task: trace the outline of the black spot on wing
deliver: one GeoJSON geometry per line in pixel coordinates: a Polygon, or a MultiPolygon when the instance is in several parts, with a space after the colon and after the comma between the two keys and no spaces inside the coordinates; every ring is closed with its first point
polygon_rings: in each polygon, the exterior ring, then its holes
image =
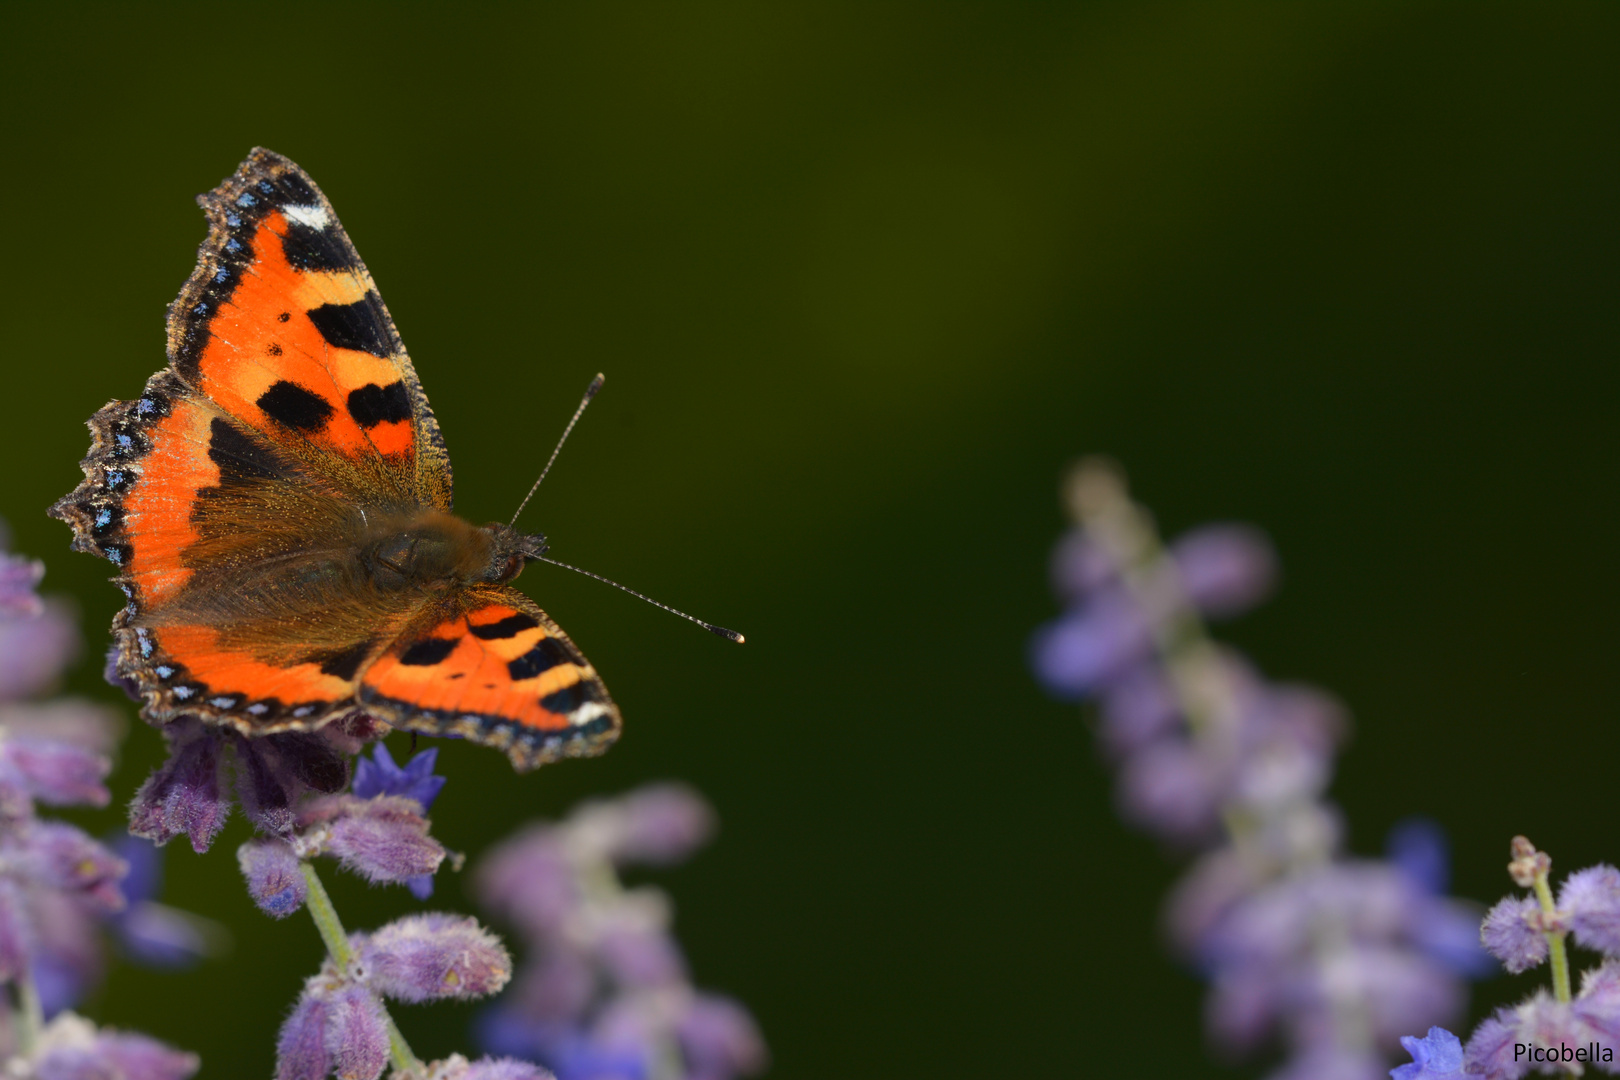
{"type": "Polygon", "coordinates": [[[334,347],[363,351],[382,358],[392,356],[393,346],[380,299],[374,291],[369,291],[362,299],[350,304],[328,304],[309,310],[307,314],[327,343],[334,347]]]}
{"type": "Polygon", "coordinates": [[[533,628],[539,625],[538,621],[525,613],[517,613],[490,624],[469,626],[470,631],[475,637],[485,640],[495,640],[508,639],[525,630],[533,628]]]}
{"type": "Polygon", "coordinates": [[[513,681],[520,681],[532,678],[558,665],[572,663],[572,659],[564,648],[553,638],[543,638],[528,652],[508,663],[508,671],[513,681]]]}
{"type": "Polygon", "coordinates": [[[288,229],[281,242],[284,254],[289,264],[298,270],[322,272],[358,270],[362,264],[352,247],[333,223],[321,229],[288,218],[288,229]]]}
{"type": "Polygon", "coordinates": [[[275,383],[258,398],[256,404],[271,418],[291,428],[301,431],[317,431],[325,425],[335,410],[327,400],[297,384],[284,379],[275,383]]]}
{"type": "Polygon", "coordinates": [[[583,680],[547,695],[540,700],[541,707],[547,711],[559,714],[570,714],[588,702],[599,700],[600,696],[593,681],[583,680]]]}
{"type": "Polygon", "coordinates": [[[350,415],[361,428],[369,429],[385,422],[396,422],[410,419],[412,414],[409,396],[403,381],[395,381],[384,388],[375,384],[367,384],[351,392],[347,400],[347,408],[350,415]]]}
{"type": "Polygon", "coordinates": [[[344,649],[314,654],[305,658],[305,662],[317,662],[321,672],[347,681],[353,679],[360,666],[371,654],[375,646],[374,641],[366,640],[344,649]]]}
{"type": "Polygon", "coordinates": [[[403,652],[399,659],[399,664],[411,666],[431,666],[440,663],[453,652],[460,640],[459,638],[450,638],[428,637],[414,643],[403,652]]]}
{"type": "Polygon", "coordinates": [[[277,455],[222,417],[216,417],[211,421],[208,457],[220,468],[222,480],[241,479],[264,479],[287,475],[292,471],[290,466],[277,455]]]}

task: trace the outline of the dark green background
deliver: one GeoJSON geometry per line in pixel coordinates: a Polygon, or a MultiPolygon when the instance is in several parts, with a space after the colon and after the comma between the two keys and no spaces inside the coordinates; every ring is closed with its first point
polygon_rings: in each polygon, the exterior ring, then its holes
{"type": "MultiPolygon", "coordinates": [[[[1161,956],[1154,921],[1175,865],[1118,824],[1080,712],[1046,701],[1025,673],[1025,636],[1054,610],[1044,582],[1062,468],[1080,452],[1112,452],[1170,532],[1213,517],[1258,521],[1279,543],[1287,577],[1274,602],[1226,631],[1271,672],[1332,687],[1359,720],[1335,789],[1362,853],[1408,812],[1435,814],[1455,835],[1459,892],[1489,901],[1504,892],[1508,837],[1524,830],[1567,868],[1620,855],[1615,819],[1617,267],[1620,236],[1620,10],[1611,5],[704,5],[568,7],[250,4],[9,7],[0,16],[1,515],[84,609],[90,653],[100,652],[117,594],[42,510],[76,482],[88,415],[111,397],[131,397],[162,360],[162,311],[190,270],[205,225],[192,201],[260,143],[300,161],[336,204],[402,330],[453,451],[461,512],[478,521],[509,515],[593,372],[610,379],[525,522],[552,535],[554,552],[748,634],[737,649],[592,582],[539,566],[520,581],[589,652],[624,708],[626,736],[607,758],[518,777],[491,751],[449,744],[436,833],[473,856],[525,819],[653,778],[683,777],[713,799],[725,823],[713,848],[666,875],[698,983],[745,999],[772,1044],[775,1078],[1204,1074],[1198,984],[1161,956]]],[[[233,863],[241,822],[205,858],[172,849],[168,899],[230,923],[237,943],[229,959],[180,976],[120,969],[91,1012],[201,1051],[205,1076],[268,1076],[274,1030],[320,953],[307,920],[272,923],[249,907],[233,863]]],[[[463,1047],[467,1007],[402,1009],[401,1025],[428,1054],[463,1047]]],[[[363,928],[416,905],[345,878],[334,889],[347,921],[363,928]]],[[[156,734],[135,726],[114,783],[122,800],[158,759],[156,734]]],[[[1486,985],[1491,1002],[1524,992],[1530,977],[1486,985]]],[[[110,700],[87,661],[73,685],[110,700]]],[[[439,899],[465,906],[461,882],[447,878],[439,899]]]]}

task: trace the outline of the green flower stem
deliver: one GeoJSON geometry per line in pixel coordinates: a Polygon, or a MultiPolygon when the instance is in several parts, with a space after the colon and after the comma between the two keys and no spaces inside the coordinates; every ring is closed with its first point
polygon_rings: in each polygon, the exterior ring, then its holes
{"type": "MultiPolygon", "coordinates": [[[[301,859],[300,867],[308,887],[306,906],[334,963],[340,971],[347,971],[352,963],[353,955],[339,917],[311,861],[301,859]]],[[[423,1076],[423,1066],[405,1040],[385,1006],[382,1011],[390,1045],[390,1055],[397,1072],[415,1076],[423,1076]]]]}
{"type": "Polygon", "coordinates": [[[22,1058],[29,1058],[35,1053],[44,1025],[42,1002],[29,972],[25,969],[16,977],[15,984],[17,1001],[16,1026],[17,1052],[22,1058]]]}
{"type": "MultiPolygon", "coordinates": [[[[1567,1004],[1572,1000],[1570,970],[1565,939],[1567,935],[1566,930],[1545,933],[1548,942],[1555,995],[1560,1003],[1567,1004]]],[[[1533,888],[1541,910],[1548,917],[1555,915],[1556,909],[1549,883],[1550,864],[1545,868],[1538,868],[1535,874],[1533,888]]]]}

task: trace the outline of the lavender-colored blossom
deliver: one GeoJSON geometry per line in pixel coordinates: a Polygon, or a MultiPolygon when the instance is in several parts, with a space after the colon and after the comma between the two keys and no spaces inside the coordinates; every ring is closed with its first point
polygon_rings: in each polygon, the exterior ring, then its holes
{"type": "Polygon", "coordinates": [[[161,845],[184,834],[199,853],[207,850],[236,802],[259,830],[270,835],[288,835],[297,823],[297,805],[307,797],[338,792],[349,782],[346,754],[353,753],[364,739],[378,734],[373,721],[363,716],[310,733],[288,732],[251,739],[196,718],[182,717],[163,725],[171,756],[142,785],[130,806],[130,831],[161,845]]]}
{"type": "Polygon", "coordinates": [[[0,551],[0,618],[37,618],[43,611],[43,603],[35,590],[44,576],[44,566],[41,561],[18,556],[0,551]]]}
{"type": "Polygon", "coordinates": [[[0,783],[46,805],[82,805],[105,806],[110,799],[110,794],[103,783],[110,764],[106,757],[69,744],[30,739],[8,739],[0,745],[0,783]]]}
{"type": "Polygon", "coordinates": [[[282,1026],[278,1035],[276,1080],[325,1080],[331,1074],[332,1056],[327,1044],[328,1003],[324,994],[311,993],[307,988],[282,1026]]]}
{"type": "Polygon", "coordinates": [[[1442,1080],[1463,1075],[1464,1060],[1462,1043],[1457,1036],[1443,1028],[1436,1026],[1430,1028],[1426,1037],[1404,1036],[1400,1039],[1402,1047],[1414,1058],[1411,1063],[1401,1065],[1390,1071],[1391,1080],[1442,1080]]]}
{"type": "Polygon", "coordinates": [[[308,884],[300,868],[300,860],[291,846],[278,838],[258,838],[244,843],[237,851],[239,865],[247,884],[250,896],[260,909],[275,918],[283,918],[302,908],[307,897],[308,884]]]}
{"type": "Polygon", "coordinates": [[[196,718],[183,718],[166,725],[164,732],[171,756],[144,783],[131,803],[129,832],[161,845],[178,836],[186,835],[197,853],[205,852],[224,825],[232,805],[222,778],[225,737],[222,731],[196,718]]]}
{"type": "Polygon", "coordinates": [[[30,1059],[13,1059],[12,1067],[23,1071],[11,1075],[27,1076],[35,1080],[185,1080],[197,1072],[200,1063],[195,1055],[178,1051],[144,1035],[97,1028],[74,1013],[64,1012],[52,1020],[44,1029],[30,1059]]]}
{"type": "Polygon", "coordinates": [[[446,782],[446,778],[433,774],[438,752],[436,748],[427,749],[413,756],[404,767],[398,766],[384,744],[377,742],[371,759],[362,757],[357,762],[351,791],[358,798],[370,798],[381,795],[403,796],[419,803],[421,812],[426,813],[446,782]]]}
{"type": "Polygon", "coordinates": [[[380,994],[410,1003],[446,998],[467,999],[483,997],[500,991],[512,977],[511,957],[498,939],[469,917],[430,913],[400,919],[360,939],[357,949],[368,985],[380,994]]]}
{"type": "Polygon", "coordinates": [[[335,991],[327,1003],[325,1038],[335,1074],[342,1080],[375,1080],[388,1064],[389,1042],[386,1016],[382,1004],[368,988],[351,984],[335,991]]]}
{"type": "MultiPolygon", "coordinates": [[[[372,759],[358,759],[351,791],[358,798],[370,798],[381,795],[402,796],[416,801],[425,815],[446,782],[446,778],[432,774],[437,756],[437,748],[425,750],[413,756],[403,768],[397,765],[384,744],[377,742],[372,759]]],[[[424,901],[433,896],[433,874],[420,874],[408,878],[405,883],[414,896],[424,901]]]]}
{"type": "Polygon", "coordinates": [[[739,1002],[717,995],[698,994],[690,1003],[677,1023],[676,1030],[691,1080],[706,1080],[759,1073],[768,1065],[768,1053],[763,1039],[750,1013],[739,1002]]]}
{"type": "Polygon", "coordinates": [[[1481,926],[1480,937],[1486,949],[1500,960],[1508,972],[1518,974],[1547,960],[1549,946],[1546,935],[1542,928],[1542,911],[1534,897],[1507,897],[1491,908],[1481,926]]]}
{"type": "Polygon", "coordinates": [[[420,815],[418,802],[399,796],[380,796],[370,799],[358,799],[352,796],[336,796],[322,802],[319,814],[330,814],[330,835],[326,848],[348,869],[375,883],[400,883],[421,875],[432,875],[448,854],[443,846],[429,835],[429,823],[420,815]]]}
{"type": "Polygon", "coordinates": [[[27,829],[23,858],[26,872],[45,887],[64,892],[82,894],[110,912],[123,909],[126,901],[118,884],[127,870],[126,864],[103,845],[75,827],[62,822],[35,821],[27,829]]]}
{"type": "Polygon", "coordinates": [[[1566,913],[1569,926],[1577,941],[1585,947],[1609,956],[1620,956],[1620,871],[1611,866],[1601,864],[1572,873],[1565,881],[1558,894],[1558,908],[1566,913]]]}
{"type": "Polygon", "coordinates": [[[76,616],[70,605],[52,598],[45,600],[39,615],[0,615],[0,701],[20,700],[43,692],[55,686],[63,670],[76,658],[80,645],[76,616]]]}
{"type": "Polygon", "coordinates": [[[1209,618],[1239,614],[1263,600],[1270,592],[1277,574],[1276,555],[1268,537],[1259,530],[1243,525],[1213,525],[1199,528],[1179,538],[1168,551],[1185,596],[1198,611],[1209,618]]]}

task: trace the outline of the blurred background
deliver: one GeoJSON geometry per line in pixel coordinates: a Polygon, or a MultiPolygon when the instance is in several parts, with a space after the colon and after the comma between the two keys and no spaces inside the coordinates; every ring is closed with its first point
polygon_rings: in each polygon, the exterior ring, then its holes
{"type": "MultiPolygon", "coordinates": [[[[456,468],[458,510],[476,522],[509,516],[595,371],[609,381],[524,521],[550,535],[555,554],[748,634],[738,649],[596,583],[541,565],[519,581],[584,647],[624,708],[626,732],[610,755],[518,776],[491,750],[446,744],[435,834],[474,857],[523,821],[654,778],[689,780],[718,807],[719,838],[689,864],[663,874],[698,984],[745,1000],[772,1046],[774,1077],[1257,1075],[1260,1066],[1210,1066],[1200,1035],[1200,985],[1158,947],[1158,904],[1178,865],[1119,823],[1082,711],[1046,700],[1026,672],[1027,634],[1056,610],[1045,579],[1063,469],[1082,452],[1115,455],[1168,534],[1211,518],[1258,522],[1280,548],[1284,585],[1268,606],[1221,630],[1272,675],[1322,684],[1346,700],[1358,725],[1335,786],[1356,852],[1376,853],[1391,822],[1414,812],[1436,816],[1455,839],[1455,892],[1490,902],[1505,892],[1508,837],[1524,831],[1565,869],[1620,857],[1613,800],[1617,721],[1620,266],[1620,10],[1610,5],[693,4],[681,5],[8,5],[0,16],[0,301],[2,517],[84,615],[86,650],[70,689],[115,702],[98,672],[118,594],[43,509],[77,482],[91,411],[136,392],[163,361],[163,311],[191,270],[205,224],[193,202],[259,143],[294,158],[322,185],[380,285],[443,426],[456,468]]],[[[247,832],[239,819],[205,857],[171,846],[165,900],[226,922],[236,938],[231,957],[179,975],[120,968],[86,1012],[201,1052],[206,1076],[269,1075],[275,1030],[322,951],[307,919],[273,923],[250,906],[231,853],[247,832]]],[[[469,1007],[402,1008],[399,1023],[425,1055],[466,1048],[469,1007]]],[[[418,907],[408,894],[328,874],[341,914],[357,929],[418,907]]],[[[161,757],[159,736],[135,721],[112,783],[125,800],[161,757]]],[[[1475,1012],[1526,993],[1531,975],[1482,985],[1475,1012]]],[[[436,904],[471,909],[461,881],[441,874],[436,904]]],[[[110,829],[118,809],[77,819],[110,829]]]]}

